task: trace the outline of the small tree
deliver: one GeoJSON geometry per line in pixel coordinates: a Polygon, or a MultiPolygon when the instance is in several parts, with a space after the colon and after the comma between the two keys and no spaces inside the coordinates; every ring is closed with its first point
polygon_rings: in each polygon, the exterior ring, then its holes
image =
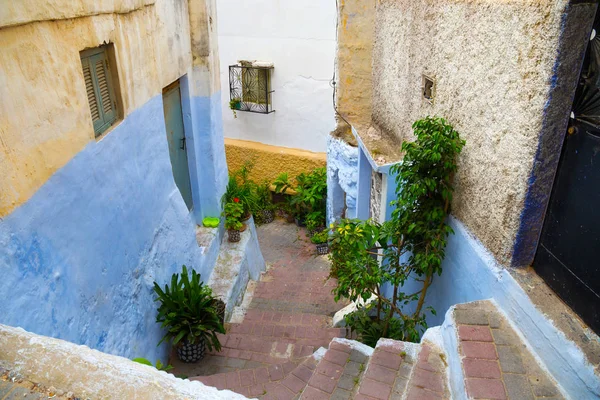
{"type": "Polygon", "coordinates": [[[402,150],[405,154],[403,161],[391,168],[391,174],[395,174],[397,199],[389,203],[395,207],[391,219],[381,224],[373,221],[343,220],[335,227],[331,243],[332,275],[339,280],[334,291],[337,300],[342,297],[355,301],[360,298],[366,300],[375,295],[377,300],[370,306],[361,308],[346,317],[347,325],[357,332],[361,341],[373,346],[380,337],[417,342],[426,327],[424,307],[426,295],[435,275],[440,275],[448,235],[454,231],[445,223],[449,213],[453,190],[452,181],[457,168],[456,159],[465,143],[454,129],[441,118],[428,117],[413,123],[416,141],[402,143],[402,150]],[[418,291],[406,293],[401,290],[410,278],[419,283],[418,291]],[[392,299],[383,296],[382,289],[384,285],[391,287],[392,299]]]}

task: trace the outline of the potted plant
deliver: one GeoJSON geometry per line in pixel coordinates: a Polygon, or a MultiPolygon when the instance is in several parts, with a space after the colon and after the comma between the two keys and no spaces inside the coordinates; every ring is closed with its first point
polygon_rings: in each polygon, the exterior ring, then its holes
{"type": "Polygon", "coordinates": [[[158,344],[166,340],[170,341],[176,348],[179,359],[184,362],[197,362],[203,358],[206,349],[220,351],[222,347],[216,333],[226,334],[215,307],[215,299],[210,288],[201,282],[200,275],[192,269],[192,276],[190,281],[186,266],[184,264],[181,275],[174,273],[171,280],[171,286],[165,284],[164,290],[154,281],[154,290],[157,296],[155,300],[160,303],[156,319],[167,332],[158,344]]]}
{"type": "Polygon", "coordinates": [[[317,253],[320,255],[325,255],[329,253],[329,247],[328,242],[329,238],[329,234],[327,230],[322,231],[315,234],[311,237],[311,242],[316,245],[317,253]]]}
{"type": "Polygon", "coordinates": [[[229,103],[229,106],[233,113],[235,119],[237,116],[236,110],[240,110],[241,108],[241,99],[236,97],[237,98],[232,98],[229,103]]]}
{"type": "Polygon", "coordinates": [[[285,201],[278,203],[278,206],[281,211],[281,216],[286,219],[287,223],[294,223],[294,214],[295,207],[292,203],[292,196],[288,194],[288,189],[292,189],[292,185],[289,179],[288,173],[280,173],[276,178],[273,183],[274,188],[276,193],[284,197],[285,201]]]}
{"type": "Polygon", "coordinates": [[[234,198],[238,198],[243,205],[244,211],[242,220],[246,220],[250,218],[252,210],[256,209],[256,185],[253,181],[249,179],[249,175],[253,167],[253,163],[247,160],[241,168],[230,174],[228,183],[226,190],[221,199],[222,205],[232,202],[234,198]]]}
{"type": "Polygon", "coordinates": [[[261,185],[257,185],[255,189],[256,203],[256,209],[252,210],[255,217],[257,221],[256,222],[260,224],[264,224],[271,223],[274,219],[274,207],[272,202],[272,198],[269,181],[264,181],[261,185]]]}
{"type": "Polygon", "coordinates": [[[225,227],[228,232],[228,242],[239,242],[241,238],[240,232],[245,231],[245,226],[241,221],[244,211],[243,206],[239,198],[233,198],[232,202],[226,204],[223,213],[225,217],[225,227]]]}
{"type": "Polygon", "coordinates": [[[322,210],[317,210],[319,211],[314,211],[306,215],[306,226],[310,236],[312,237],[313,235],[322,231],[325,229],[325,216],[322,210]]]}

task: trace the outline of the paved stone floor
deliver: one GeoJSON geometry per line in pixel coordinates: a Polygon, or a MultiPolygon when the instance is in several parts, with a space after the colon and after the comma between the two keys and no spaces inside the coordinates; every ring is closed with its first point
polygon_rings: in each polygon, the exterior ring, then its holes
{"type": "Polygon", "coordinates": [[[348,303],[336,303],[331,292],[336,282],[327,279],[329,272],[329,262],[326,256],[317,256],[315,246],[308,240],[305,230],[277,219],[272,223],[257,228],[260,246],[268,268],[256,285],[253,296],[242,322],[227,324],[227,334],[220,338],[223,348],[221,352],[210,354],[198,364],[184,364],[172,357],[171,362],[175,368],[172,372],[177,376],[196,377],[206,383],[219,388],[233,387],[225,381],[228,372],[230,381],[237,383],[240,376],[236,371],[247,370],[256,372],[252,377],[245,376],[248,382],[280,377],[279,370],[288,374],[316,350],[320,347],[327,347],[333,337],[345,337],[347,329],[331,328],[332,315],[348,303]]]}
{"type": "Polygon", "coordinates": [[[12,376],[11,372],[0,370],[0,400],[40,400],[44,399],[63,400],[80,400],[69,394],[59,393],[53,388],[48,389],[35,384],[29,381],[12,376]]]}
{"type": "Polygon", "coordinates": [[[482,301],[465,304],[457,305],[454,314],[460,342],[460,349],[463,356],[463,369],[465,377],[467,394],[472,398],[523,400],[548,399],[563,399],[555,384],[540,367],[511,326],[489,301],[482,301]]]}

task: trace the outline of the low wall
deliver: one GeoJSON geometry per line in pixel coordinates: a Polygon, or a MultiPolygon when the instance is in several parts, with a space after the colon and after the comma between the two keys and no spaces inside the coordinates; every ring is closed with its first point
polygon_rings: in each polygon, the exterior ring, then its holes
{"type": "Polygon", "coordinates": [[[254,167],[250,176],[255,182],[259,183],[265,180],[265,179],[272,183],[278,175],[283,172],[287,172],[291,179],[303,172],[309,172],[313,169],[326,166],[326,157],[325,153],[317,153],[309,151],[269,145],[256,142],[230,139],[225,138],[225,143],[227,162],[229,171],[234,171],[240,168],[245,162],[250,160],[254,161],[254,167]]]}
{"type": "Polygon", "coordinates": [[[183,380],[152,367],[136,363],[124,358],[107,354],[60,340],[36,335],[17,328],[0,325],[0,367],[17,373],[34,383],[49,387],[55,387],[57,391],[72,392],[76,398],[103,399],[146,399],[150,400],[189,399],[245,399],[244,396],[228,391],[219,391],[215,388],[206,386],[196,381],[183,380]]]}

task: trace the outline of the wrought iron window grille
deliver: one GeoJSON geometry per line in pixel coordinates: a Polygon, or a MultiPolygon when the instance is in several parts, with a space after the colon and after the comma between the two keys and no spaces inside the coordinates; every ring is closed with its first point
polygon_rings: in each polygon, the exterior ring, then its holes
{"type": "Polygon", "coordinates": [[[274,112],[272,105],[272,94],[275,90],[271,90],[271,75],[274,67],[270,66],[269,67],[246,65],[229,65],[229,72],[230,100],[230,108],[235,111],[240,111],[267,114],[274,112]]]}

